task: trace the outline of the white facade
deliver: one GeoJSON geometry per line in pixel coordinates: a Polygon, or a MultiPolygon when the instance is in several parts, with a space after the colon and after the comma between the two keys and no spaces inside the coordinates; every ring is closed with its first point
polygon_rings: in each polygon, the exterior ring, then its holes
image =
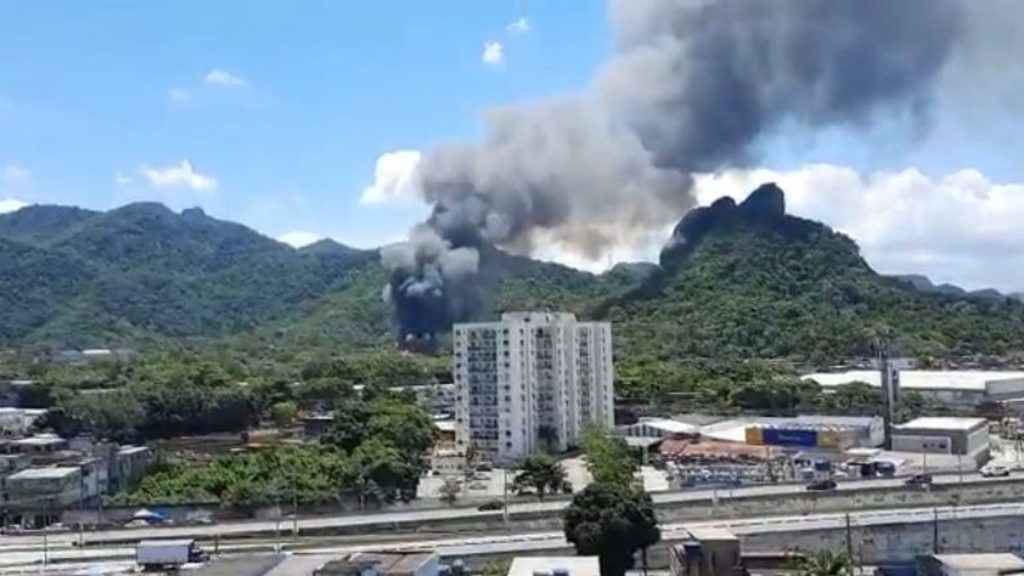
{"type": "Polygon", "coordinates": [[[482,459],[506,464],[548,445],[558,451],[574,446],[588,422],[597,421],[610,428],[613,424],[613,374],[611,326],[607,323],[578,322],[571,313],[506,313],[500,322],[456,324],[453,331],[454,377],[456,388],[456,437],[459,448],[465,450],[472,445],[482,459]]]}

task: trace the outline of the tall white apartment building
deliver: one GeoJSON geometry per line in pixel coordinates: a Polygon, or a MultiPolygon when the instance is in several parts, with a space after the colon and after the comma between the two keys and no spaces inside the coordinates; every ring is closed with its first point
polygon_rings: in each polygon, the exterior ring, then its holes
{"type": "Polygon", "coordinates": [[[456,388],[456,442],[463,451],[472,445],[482,459],[497,463],[508,463],[547,446],[554,450],[563,450],[575,445],[589,421],[597,421],[610,428],[614,424],[612,339],[610,323],[601,322],[577,322],[573,314],[562,313],[515,312],[503,314],[500,322],[456,324],[453,329],[454,377],[456,388]]]}

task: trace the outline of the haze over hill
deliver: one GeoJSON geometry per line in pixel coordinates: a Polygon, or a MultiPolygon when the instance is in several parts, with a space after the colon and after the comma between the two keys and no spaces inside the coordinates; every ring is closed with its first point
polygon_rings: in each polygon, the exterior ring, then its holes
{"type": "MultiPolygon", "coordinates": [[[[1003,298],[983,299],[916,290],[908,283],[876,274],[861,257],[852,240],[818,223],[785,214],[785,195],[776,185],[764,185],[739,204],[727,198],[685,214],[663,252],[660,265],[622,264],[599,276],[481,246],[478,278],[481,297],[476,317],[486,318],[510,309],[558,309],[615,321],[620,353],[664,358],[751,356],[796,358],[824,362],[866,352],[870,333],[884,328],[892,331],[896,344],[909,353],[943,356],[1019,352],[1024,338],[1024,305],[1003,298]]],[[[376,251],[357,250],[327,240],[296,250],[240,225],[211,218],[198,209],[175,213],[158,204],[144,203],[98,212],[55,206],[33,206],[0,217],[0,302],[8,312],[0,320],[1,346],[88,347],[122,345],[142,347],[169,339],[215,339],[288,349],[352,350],[396,345],[395,324],[381,293],[389,278],[376,251]]]]}

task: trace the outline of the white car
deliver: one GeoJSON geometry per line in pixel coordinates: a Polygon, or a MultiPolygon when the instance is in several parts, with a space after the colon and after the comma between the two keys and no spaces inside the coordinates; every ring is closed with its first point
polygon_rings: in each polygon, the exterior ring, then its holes
{"type": "Polygon", "coordinates": [[[1009,467],[1001,464],[988,464],[980,470],[981,475],[985,477],[1003,477],[1010,476],[1011,471],[1009,467]]]}

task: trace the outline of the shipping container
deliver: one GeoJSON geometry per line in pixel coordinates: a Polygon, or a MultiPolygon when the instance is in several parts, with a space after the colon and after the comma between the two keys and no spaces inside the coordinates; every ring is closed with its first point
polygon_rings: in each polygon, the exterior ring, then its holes
{"type": "Polygon", "coordinates": [[[747,445],[764,445],[762,433],[762,428],[758,426],[748,426],[745,430],[745,437],[747,445]]]}
{"type": "Polygon", "coordinates": [[[834,430],[819,430],[817,436],[817,445],[822,448],[832,449],[836,449],[840,448],[840,433],[834,430]]]}

